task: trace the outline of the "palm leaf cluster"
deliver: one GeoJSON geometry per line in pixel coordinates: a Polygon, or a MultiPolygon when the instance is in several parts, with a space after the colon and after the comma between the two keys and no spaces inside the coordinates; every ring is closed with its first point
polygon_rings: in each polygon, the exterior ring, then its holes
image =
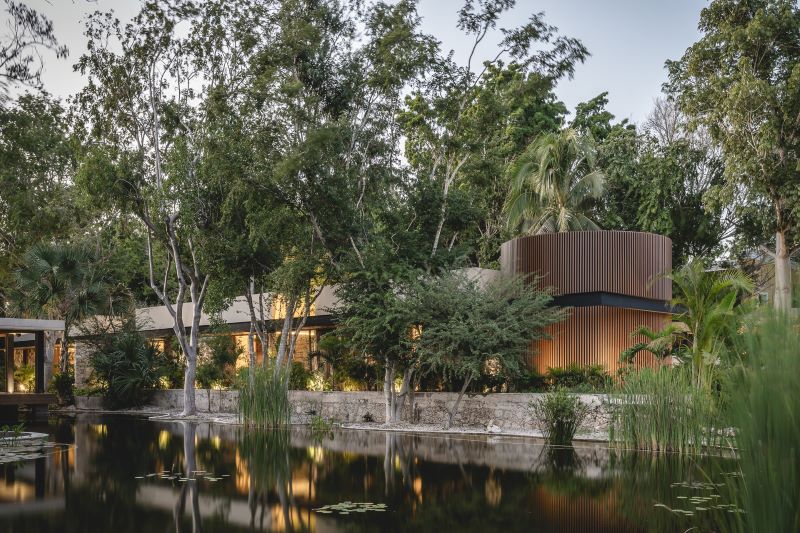
{"type": "Polygon", "coordinates": [[[565,129],[559,132],[543,134],[530,144],[511,167],[510,190],[506,206],[510,229],[529,234],[601,229],[589,216],[594,204],[602,195],[605,176],[596,166],[596,151],[593,139],[572,129],[565,129]]]}

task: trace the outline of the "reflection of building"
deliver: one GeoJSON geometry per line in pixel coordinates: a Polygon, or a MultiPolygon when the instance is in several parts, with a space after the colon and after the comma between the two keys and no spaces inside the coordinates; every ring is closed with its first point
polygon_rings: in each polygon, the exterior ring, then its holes
{"type": "MultiPolygon", "coordinates": [[[[582,365],[599,364],[612,371],[616,369],[620,353],[634,343],[644,339],[631,338],[630,333],[643,324],[653,330],[661,330],[670,320],[668,303],[672,296],[671,282],[661,276],[671,269],[671,240],[666,237],[648,233],[613,231],[586,231],[535,235],[514,239],[503,244],[501,250],[501,263],[504,272],[523,275],[538,274],[540,286],[552,288],[556,305],[572,307],[570,318],[548,329],[553,340],[539,342],[536,348],[537,354],[531,355],[529,363],[540,371],[546,371],[548,367],[564,367],[575,362],[582,365]]],[[[637,364],[652,363],[652,355],[637,356],[637,364]]]]}

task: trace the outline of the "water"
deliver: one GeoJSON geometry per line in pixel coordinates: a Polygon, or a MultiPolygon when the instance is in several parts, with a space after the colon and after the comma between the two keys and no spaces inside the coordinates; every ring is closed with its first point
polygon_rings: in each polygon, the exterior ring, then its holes
{"type": "Polygon", "coordinates": [[[735,519],[727,495],[728,475],[736,468],[732,460],[612,452],[604,445],[580,445],[573,449],[551,449],[531,439],[503,437],[441,437],[339,430],[316,436],[304,427],[287,432],[244,432],[238,427],[159,422],[124,416],[80,415],[51,421],[49,426],[29,428],[46,432],[62,446],[45,450],[43,457],[0,466],[0,531],[27,532],[131,532],[204,531],[430,532],[629,531],[720,531],[720,521],[735,519]]]}

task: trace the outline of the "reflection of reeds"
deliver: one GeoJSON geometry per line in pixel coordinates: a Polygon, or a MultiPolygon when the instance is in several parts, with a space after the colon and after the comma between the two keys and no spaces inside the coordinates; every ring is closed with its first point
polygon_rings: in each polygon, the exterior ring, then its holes
{"type": "Polygon", "coordinates": [[[737,443],[740,450],[741,476],[732,475],[729,482],[740,494],[747,529],[753,531],[800,531],[800,353],[800,334],[788,318],[771,316],[766,318],[742,338],[741,350],[747,359],[742,386],[732,403],[732,418],[737,429],[737,443]]]}
{"type": "Polygon", "coordinates": [[[263,427],[280,427],[289,425],[291,414],[291,407],[289,402],[285,376],[277,375],[271,367],[257,367],[253,369],[246,370],[239,383],[239,414],[242,421],[248,425],[263,427]]]}
{"type": "Polygon", "coordinates": [[[717,422],[717,411],[714,399],[709,392],[693,386],[689,374],[680,368],[662,368],[654,370],[645,369],[627,376],[618,389],[619,395],[614,397],[611,404],[612,415],[610,426],[610,437],[612,441],[642,450],[687,453],[698,453],[705,446],[718,446],[722,444],[721,433],[715,426],[717,422]]]}

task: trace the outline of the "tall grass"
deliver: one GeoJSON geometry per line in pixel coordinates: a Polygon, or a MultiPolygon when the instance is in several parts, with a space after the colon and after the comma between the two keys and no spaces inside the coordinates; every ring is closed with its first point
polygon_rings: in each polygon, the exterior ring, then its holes
{"type": "Polygon", "coordinates": [[[261,427],[284,427],[289,425],[291,416],[291,408],[285,381],[286,377],[276,377],[273,368],[268,366],[245,370],[239,377],[238,384],[239,395],[238,408],[240,420],[246,425],[261,427]]]}
{"type": "Polygon", "coordinates": [[[549,444],[567,446],[571,444],[577,431],[590,414],[590,407],[582,402],[578,396],[569,394],[562,388],[545,395],[540,399],[532,402],[528,405],[534,418],[542,424],[542,431],[549,444]]]}
{"type": "Polygon", "coordinates": [[[610,403],[611,416],[610,425],[610,439],[614,442],[641,450],[692,453],[700,452],[704,446],[717,446],[722,444],[722,433],[715,428],[717,412],[716,403],[711,393],[693,386],[690,374],[683,368],[661,368],[657,369],[646,369],[630,374],[618,385],[610,403]]]}
{"type": "Polygon", "coordinates": [[[740,495],[747,530],[761,532],[800,531],[800,336],[796,323],[792,324],[786,317],[766,316],[742,337],[741,352],[745,361],[742,384],[737,395],[733,398],[731,416],[738,431],[737,440],[740,455],[741,477],[732,479],[740,495]]]}

